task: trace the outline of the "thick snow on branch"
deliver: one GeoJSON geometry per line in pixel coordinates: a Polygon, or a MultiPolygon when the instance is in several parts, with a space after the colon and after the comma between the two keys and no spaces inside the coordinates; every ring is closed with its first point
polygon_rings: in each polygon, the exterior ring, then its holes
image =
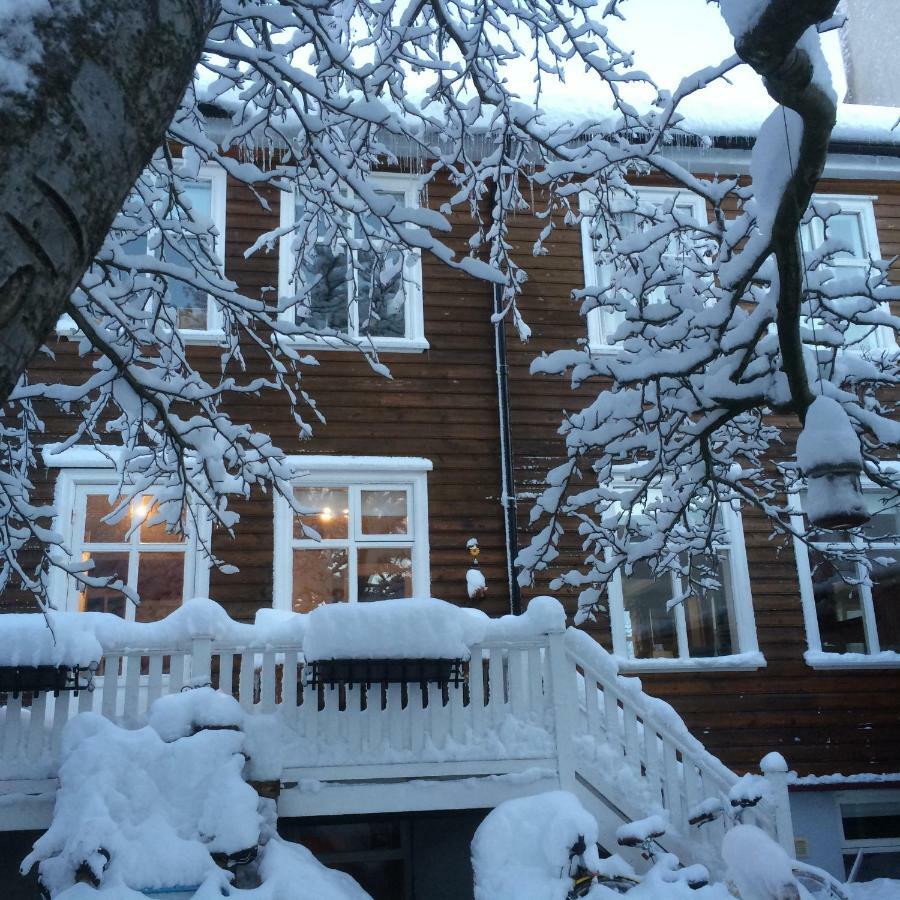
{"type": "Polygon", "coordinates": [[[528,267],[510,236],[511,217],[527,209],[547,223],[529,252],[544,254],[556,228],[589,219],[603,282],[578,293],[581,310],[610,316],[615,354],[597,356],[583,347],[536,361],[536,372],[571,372],[575,383],[596,385],[596,400],[562,423],[569,458],[537,505],[537,518],[550,517],[532,548],[522,555],[526,579],[553,559],[564,521],[578,520],[587,565],[562,580],[583,587],[588,607],[616,567],[644,560],[702,582],[720,536],[718,508],[738,500],[755,503],[778,522],[780,482],[761,464],[781,437],[763,411],[805,414],[814,388],[841,403],[862,440],[865,465],[872,479],[894,488],[879,462],[878,446],[894,439],[893,406],[878,391],[898,381],[893,355],[843,353],[897,324],[884,303],[899,295],[876,260],[838,276],[829,264],[849,249],[826,226],[836,210],[817,210],[828,239],[803,255],[796,238],[834,121],[834,103],[816,29],[829,15],[828,2],[731,2],[722,8],[737,39],[737,54],[681,80],[673,93],[656,84],[613,37],[620,7],[538,0],[313,3],[306,0],[224,0],[166,139],[133,187],[104,244],[69,301],[64,329],[86,360],[85,370],[41,383],[22,378],[4,409],[0,435],[7,463],[0,477],[0,587],[23,586],[46,605],[46,572],[56,564],[89,584],[92,579],[49,528],[54,509],[31,501],[35,453],[48,417],[63,414],[72,425],[63,445],[121,443],[115,462],[123,504],[153,488],[159,519],[176,532],[193,515],[229,531],[237,518],[229,502],[264,486],[294,501],[284,451],[269,435],[231,416],[233,405],[272,393],[287,404],[296,440],[308,439],[322,416],[302,379],[312,365],[308,339],[360,349],[378,375],[388,374],[376,350],[395,295],[407,285],[403,255],[426,255],[499,287],[500,310],[528,337],[519,302],[528,267]],[[755,152],[753,185],[691,174],[666,152],[672,142],[690,140],[679,109],[740,67],[749,61],[781,106],[767,120],[755,152]],[[223,169],[269,209],[274,196],[295,209],[293,221],[256,239],[246,253],[265,253],[284,240],[294,250],[291,288],[248,296],[225,274],[215,217],[197,197],[203,164],[223,169]],[[418,208],[377,190],[371,172],[397,168],[420,176],[424,208],[431,182],[448,179],[456,193],[441,209],[418,208]],[[702,220],[682,201],[648,204],[628,182],[636,174],[661,174],[707,208],[702,220]],[[456,256],[444,240],[450,215],[462,211],[472,216],[468,255],[456,256]],[[587,98],[571,117],[544,109],[550,83],[587,98]],[[310,314],[330,280],[347,287],[335,322],[310,314]],[[185,341],[185,325],[216,346],[217,367],[185,341]]]}

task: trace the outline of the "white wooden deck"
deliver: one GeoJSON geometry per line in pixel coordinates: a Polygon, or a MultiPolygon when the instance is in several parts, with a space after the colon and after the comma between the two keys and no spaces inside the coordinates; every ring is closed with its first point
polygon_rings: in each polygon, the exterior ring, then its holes
{"type": "MultiPolygon", "coordinates": [[[[272,780],[273,752],[278,762],[280,815],[297,816],[490,807],[508,798],[559,788],[574,791],[599,821],[603,844],[615,849],[615,828],[658,811],[669,816],[668,845],[685,861],[703,861],[721,839],[724,820],[698,828],[689,824],[692,810],[705,798],[725,798],[738,777],[702,748],[669,706],[644,694],[636,680],[618,676],[610,660],[586,634],[571,629],[518,640],[473,644],[464,686],[396,685],[345,688],[309,687],[300,646],[241,647],[220,645],[202,635],[180,645],[108,648],[92,692],[9,696],[0,711],[0,830],[45,827],[49,822],[63,726],[76,713],[92,710],[131,728],[141,726],[150,703],[164,694],[206,684],[235,696],[248,714],[246,730],[266,743],[265,771],[250,757],[248,779],[272,780]]],[[[793,840],[785,779],[778,773],[768,773],[768,805],[754,815],[793,855],[793,840]]]]}

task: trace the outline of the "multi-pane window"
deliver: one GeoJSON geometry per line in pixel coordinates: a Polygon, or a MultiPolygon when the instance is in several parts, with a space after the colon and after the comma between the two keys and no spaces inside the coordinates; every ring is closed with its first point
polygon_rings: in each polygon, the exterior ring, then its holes
{"type": "MultiPolygon", "coordinates": [[[[838,279],[846,274],[854,272],[865,274],[868,270],[870,261],[881,259],[872,198],[834,195],[818,195],[813,198],[813,202],[838,204],[842,210],[824,220],[816,215],[802,225],[800,231],[802,248],[805,254],[811,254],[822,246],[826,240],[839,241],[846,249],[832,255],[827,264],[822,266],[832,279],[838,279]]],[[[845,343],[858,350],[868,350],[894,346],[893,336],[888,328],[860,323],[849,324],[845,336],[845,343]]],[[[813,328],[816,324],[815,320],[807,320],[813,328]]]]}
{"type": "MultiPolygon", "coordinates": [[[[163,522],[156,522],[156,502],[151,490],[129,501],[116,495],[116,482],[111,470],[66,467],[61,469],[57,482],[58,527],[74,562],[92,562],[85,575],[121,582],[140,596],[140,605],[135,605],[118,588],[86,585],[59,570],[51,573],[50,594],[67,609],[76,611],[107,612],[140,621],[156,620],[166,616],[190,597],[206,595],[208,591],[208,563],[199,551],[194,517],[187,516],[181,533],[168,530],[163,522]]],[[[206,531],[202,536],[207,541],[210,535],[206,531]]]]}
{"type": "MultiPolygon", "coordinates": [[[[402,250],[384,238],[383,228],[373,215],[364,215],[349,226],[352,246],[340,239],[330,238],[324,220],[316,220],[320,240],[299,260],[292,249],[294,235],[289,235],[282,240],[280,251],[280,295],[294,299],[284,316],[310,328],[309,340],[316,340],[316,333],[345,335],[354,339],[368,339],[377,346],[400,349],[424,349],[427,345],[424,340],[422,316],[421,260],[417,252],[402,250]]],[[[390,174],[372,176],[379,193],[394,200],[399,206],[418,207],[418,181],[410,176],[390,174]]],[[[303,199],[295,194],[293,202],[285,195],[282,199],[282,226],[289,227],[304,214],[303,199]]]]}
{"type": "MultiPolygon", "coordinates": [[[[328,469],[327,458],[316,458],[312,473],[299,477],[293,491],[297,512],[282,498],[277,499],[276,513],[276,604],[304,613],[326,602],[357,602],[428,595],[426,487],[423,465],[381,470],[370,466],[362,471],[328,469]]],[[[309,458],[298,457],[297,468],[309,465],[309,458]]]]}
{"type": "MultiPolygon", "coordinates": [[[[897,598],[900,585],[900,508],[879,491],[871,490],[864,494],[872,519],[861,529],[869,542],[867,549],[852,532],[819,530],[811,535],[813,541],[811,547],[799,541],[795,543],[810,650],[836,654],[876,654],[882,651],[900,651],[900,605],[897,598]],[[859,560],[841,559],[842,555],[864,556],[869,559],[870,571],[867,578],[865,564],[859,560]]],[[[795,527],[801,531],[807,526],[800,514],[794,517],[795,527]]],[[[798,498],[801,510],[805,497],[802,492],[798,498]]]]}
{"type": "Polygon", "coordinates": [[[635,564],[630,574],[617,572],[609,586],[610,617],[614,652],[619,657],[632,661],[669,659],[676,663],[687,660],[716,658],[757,651],[749,583],[740,516],[728,506],[721,509],[722,521],[727,540],[719,545],[715,554],[696,560],[687,577],[671,574],[655,577],[646,563],[635,564]]]}
{"type": "MultiPolygon", "coordinates": [[[[608,287],[614,268],[609,243],[610,239],[625,237],[650,226],[650,218],[638,215],[634,210],[601,214],[595,211],[596,200],[585,194],[581,199],[581,208],[585,215],[582,221],[582,246],[586,287],[608,287]]],[[[651,214],[674,200],[673,211],[680,220],[706,224],[707,214],[704,200],[690,192],[667,188],[643,187],[636,191],[639,211],[651,214]]],[[[615,346],[614,334],[625,318],[624,312],[607,308],[597,308],[588,313],[589,346],[593,348],[607,348],[615,346]]],[[[661,262],[671,262],[684,258],[689,249],[685,240],[673,233],[661,257],[661,262]]],[[[649,298],[652,303],[665,300],[665,287],[660,287],[651,291],[649,298]]]]}
{"type": "MultiPolygon", "coordinates": [[[[137,236],[122,245],[124,252],[137,257],[150,255],[187,270],[195,268],[188,258],[224,260],[227,176],[224,170],[216,166],[203,165],[195,179],[184,178],[180,183],[180,196],[182,205],[189,209],[191,222],[186,222],[183,230],[173,226],[172,220],[187,220],[187,213],[179,208],[167,213],[160,210],[170,220],[164,229],[151,229],[148,233],[137,236]],[[211,220],[216,232],[215,238],[211,242],[205,226],[211,220]]],[[[197,339],[208,333],[212,336],[221,331],[221,317],[218,307],[208,293],[200,287],[172,277],[166,277],[165,301],[173,310],[172,318],[185,339],[197,339]]],[[[141,201],[134,195],[125,203],[125,212],[141,213],[141,201]]],[[[63,316],[56,327],[63,332],[75,331],[74,323],[69,316],[63,316]]]]}

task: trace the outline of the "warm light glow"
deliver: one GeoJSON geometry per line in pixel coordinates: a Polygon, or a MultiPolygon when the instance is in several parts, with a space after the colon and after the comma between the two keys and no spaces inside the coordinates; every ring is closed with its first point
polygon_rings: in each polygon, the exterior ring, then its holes
{"type": "Polygon", "coordinates": [[[140,501],[134,502],[133,501],[131,514],[133,520],[141,522],[145,521],[151,509],[151,497],[143,496],[140,501]]]}
{"type": "Polygon", "coordinates": [[[331,507],[325,506],[320,514],[320,519],[324,522],[329,522],[333,519],[333,515],[331,507]]]}

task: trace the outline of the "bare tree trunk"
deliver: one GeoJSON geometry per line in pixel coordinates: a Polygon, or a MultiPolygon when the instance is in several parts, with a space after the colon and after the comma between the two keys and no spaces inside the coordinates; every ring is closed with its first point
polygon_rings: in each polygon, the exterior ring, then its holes
{"type": "Polygon", "coordinates": [[[43,57],[33,68],[34,87],[27,96],[0,99],[0,396],[5,402],[16,382],[57,321],[70,294],[96,254],[131,186],[158,146],[190,80],[216,12],[216,0],[81,0],[80,4],[59,4],[52,17],[35,23],[43,57]]]}

